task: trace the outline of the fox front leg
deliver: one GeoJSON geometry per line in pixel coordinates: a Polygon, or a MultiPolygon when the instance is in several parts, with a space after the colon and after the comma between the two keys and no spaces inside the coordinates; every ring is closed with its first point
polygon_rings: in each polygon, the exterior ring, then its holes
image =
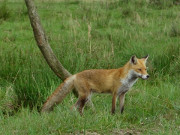
{"type": "Polygon", "coordinates": [[[113,94],[112,103],[112,108],[111,113],[114,114],[115,113],[116,103],[117,94],[115,93],[113,94]]]}
{"type": "Polygon", "coordinates": [[[124,105],[125,97],[125,93],[122,93],[119,97],[120,106],[120,110],[121,114],[123,113],[124,109],[124,105]]]}

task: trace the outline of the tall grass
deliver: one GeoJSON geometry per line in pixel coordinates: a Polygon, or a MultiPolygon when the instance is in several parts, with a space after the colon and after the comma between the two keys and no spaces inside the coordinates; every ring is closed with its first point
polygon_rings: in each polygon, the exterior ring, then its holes
{"type": "MultiPolygon", "coordinates": [[[[179,27],[177,22],[179,22],[178,12],[179,8],[173,1],[163,1],[158,2],[154,0],[147,1],[139,0],[121,0],[117,1],[108,1],[90,2],[76,1],[50,2],[36,3],[41,20],[51,46],[58,58],[69,71],[74,74],[86,69],[103,68],[109,69],[114,68],[119,68],[128,61],[131,56],[135,54],[138,57],[142,57],[147,54],[151,55],[148,61],[149,72],[151,77],[147,82],[139,81],[135,87],[127,95],[125,114],[121,116],[117,113],[113,118],[110,114],[111,97],[108,95],[96,95],[92,98],[95,103],[96,113],[89,109],[85,110],[85,115],[82,119],[77,113],[73,114],[68,109],[76,100],[73,95],[68,96],[62,104],[56,108],[55,112],[49,115],[44,115],[41,117],[36,113],[36,109],[41,107],[42,104],[50,94],[61,82],[50,69],[46,63],[35,42],[25,6],[23,2],[6,2],[6,11],[11,11],[11,15],[0,24],[0,100],[2,101],[0,105],[0,118],[6,122],[0,132],[4,132],[8,128],[12,129],[16,128],[18,133],[23,134],[29,133],[36,134],[54,133],[58,134],[67,132],[70,133],[74,131],[78,133],[93,131],[104,134],[108,132],[114,133],[127,132],[126,128],[130,128],[133,133],[133,127],[139,128],[134,132],[153,133],[159,132],[159,134],[167,132],[177,134],[179,130],[177,126],[179,113],[179,89],[180,57],[179,34],[179,27]],[[17,108],[21,110],[19,113],[15,113],[15,117],[11,118],[18,124],[13,125],[9,117],[5,120],[5,116],[12,114],[12,110],[17,111],[17,108]],[[23,106],[28,108],[35,109],[32,114],[27,110],[23,108],[23,106]],[[91,115],[95,116],[92,120],[88,120],[91,115]],[[36,127],[31,124],[32,120],[35,123],[36,127]],[[146,130],[145,128],[151,129],[152,132],[146,130]],[[50,122],[49,128],[42,128],[48,126],[50,122]],[[123,131],[118,130],[123,127],[123,131]]],[[[11,134],[13,130],[7,130],[7,134],[11,134]]]]}
{"type": "MultiPolygon", "coordinates": [[[[48,3],[38,6],[38,11],[42,19],[43,26],[47,32],[48,37],[53,49],[60,60],[70,72],[75,73],[86,69],[97,68],[118,68],[127,62],[132,54],[136,54],[139,58],[150,53],[150,59],[149,63],[151,75],[153,78],[163,74],[177,74],[178,70],[171,70],[175,67],[179,67],[178,62],[179,51],[178,36],[176,27],[173,27],[173,20],[177,21],[176,7],[170,8],[168,12],[165,10],[155,12],[149,8],[146,10],[143,8],[136,9],[131,2],[124,3],[120,0],[119,3],[105,3],[101,2],[91,3],[78,2],[48,3]],[[91,24],[91,38],[88,40],[88,25],[91,24]],[[173,12],[174,16],[169,17],[159,16],[162,14],[166,15],[170,12],[173,12]],[[110,6],[117,4],[114,9],[110,6]],[[158,21],[155,24],[153,20],[158,21]],[[166,35],[165,33],[171,33],[166,35]]],[[[27,14],[22,15],[21,11],[26,12],[21,4],[13,7],[11,3],[9,3],[9,7],[11,7],[14,13],[10,19],[1,26],[2,31],[5,33],[1,35],[1,59],[1,78],[13,83],[17,95],[20,103],[23,102],[23,104],[33,106],[38,103],[42,103],[43,99],[49,94],[48,90],[53,82],[58,82],[58,80],[50,70],[35,44],[32,33],[27,14]],[[10,25],[12,20],[14,20],[14,26],[10,25]],[[21,14],[19,16],[15,16],[17,12],[21,14]]],[[[135,5],[138,5],[137,0],[135,5]]]]}
{"type": "Polygon", "coordinates": [[[10,16],[10,11],[7,7],[7,2],[8,1],[4,0],[0,3],[2,3],[0,9],[0,20],[5,20],[9,18],[10,16]]]}
{"type": "MultiPolygon", "coordinates": [[[[87,69],[94,68],[118,68],[128,61],[131,55],[136,54],[140,57],[150,53],[150,60],[149,64],[151,67],[149,72],[152,72],[152,76],[155,74],[176,74],[177,70],[170,70],[173,69],[171,65],[178,67],[179,46],[178,43],[178,29],[170,23],[177,20],[176,6],[167,12],[166,11],[155,12],[142,8],[136,9],[130,2],[120,5],[121,1],[119,1],[114,9],[109,7],[113,3],[90,3],[78,2],[50,3],[45,3],[38,8],[43,24],[53,48],[56,54],[68,70],[74,73],[87,69]],[[91,47],[88,41],[88,24],[91,24],[91,47]],[[162,14],[167,15],[169,12],[173,12],[174,16],[167,18],[159,15],[162,14]],[[156,24],[152,21],[157,20],[156,24]],[[171,34],[167,35],[166,36],[166,32],[171,34]],[[128,4],[128,6],[124,6],[124,4],[128,4]]],[[[49,69],[35,44],[32,33],[27,14],[24,16],[15,16],[16,13],[24,11],[24,7],[20,4],[13,7],[9,3],[14,13],[12,20],[15,20],[15,24],[12,28],[11,24],[11,19],[2,25],[1,28],[4,32],[1,36],[1,50],[4,50],[1,53],[1,78],[9,81],[15,83],[15,90],[18,95],[19,99],[28,104],[35,105],[37,101],[42,102],[42,95],[48,91],[43,89],[38,85],[41,84],[46,89],[51,86],[52,80],[57,82],[57,79],[49,69]],[[22,18],[25,22],[21,22],[22,18]]]]}

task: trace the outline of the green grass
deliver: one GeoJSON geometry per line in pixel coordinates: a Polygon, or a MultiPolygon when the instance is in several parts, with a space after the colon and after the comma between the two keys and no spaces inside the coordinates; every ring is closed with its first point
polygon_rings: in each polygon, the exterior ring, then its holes
{"type": "Polygon", "coordinates": [[[62,104],[58,105],[52,113],[48,114],[39,114],[38,111],[42,104],[47,98],[61,82],[54,74],[48,66],[38,48],[34,39],[32,30],[25,5],[23,1],[10,0],[5,2],[0,2],[1,7],[0,16],[0,102],[0,134],[71,134],[88,134],[92,133],[107,134],[122,134],[128,132],[134,134],[180,134],[180,94],[179,90],[180,86],[180,43],[179,8],[176,0],[168,1],[163,0],[159,1],[155,0],[146,1],[140,0],[127,0],[90,2],[76,1],[72,0],[68,1],[55,2],[51,1],[47,2],[36,3],[42,24],[45,30],[52,48],[58,58],[69,71],[74,74],[86,69],[113,68],[118,68],[127,62],[131,56],[135,54],[139,57],[149,54],[150,56],[148,63],[150,79],[146,81],[139,80],[135,86],[126,94],[125,111],[122,116],[117,106],[116,114],[112,116],[110,112],[111,106],[111,95],[101,94],[94,94],[92,98],[95,106],[95,112],[90,108],[85,109],[83,118],[75,111],[71,112],[69,108],[75,103],[76,98],[71,94],[64,100],[62,104]],[[92,28],[88,37],[88,24],[92,28]]]}

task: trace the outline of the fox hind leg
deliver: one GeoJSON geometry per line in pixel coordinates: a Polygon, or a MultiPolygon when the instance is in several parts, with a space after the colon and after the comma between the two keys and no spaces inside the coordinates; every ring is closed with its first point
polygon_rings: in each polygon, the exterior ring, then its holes
{"type": "Polygon", "coordinates": [[[79,80],[75,82],[75,87],[78,91],[79,98],[78,99],[74,106],[75,106],[75,109],[76,107],[82,116],[84,108],[84,107],[87,101],[89,101],[91,97],[91,90],[90,90],[88,82],[87,82],[83,80],[79,79],[79,80]]]}
{"type": "Polygon", "coordinates": [[[86,97],[79,97],[75,105],[74,104],[75,108],[77,108],[80,114],[83,115],[83,113],[84,107],[86,103],[88,100],[88,98],[86,97]]]}
{"type": "Polygon", "coordinates": [[[86,103],[88,99],[86,98],[82,98],[80,101],[79,111],[82,116],[83,114],[83,112],[85,104],[86,103]]]}
{"type": "Polygon", "coordinates": [[[91,108],[94,112],[95,110],[95,108],[93,103],[91,99],[92,93],[91,91],[91,93],[88,97],[88,98],[85,108],[88,107],[86,108],[91,108]]]}

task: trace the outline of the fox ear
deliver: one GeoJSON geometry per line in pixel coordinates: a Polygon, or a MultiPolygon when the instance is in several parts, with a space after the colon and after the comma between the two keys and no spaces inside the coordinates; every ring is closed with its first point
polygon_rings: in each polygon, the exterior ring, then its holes
{"type": "Polygon", "coordinates": [[[130,63],[135,65],[137,62],[137,57],[135,55],[131,57],[130,62],[130,63]]]}
{"type": "Polygon", "coordinates": [[[141,59],[144,59],[145,61],[146,62],[149,57],[149,55],[146,55],[146,56],[141,59]]]}

